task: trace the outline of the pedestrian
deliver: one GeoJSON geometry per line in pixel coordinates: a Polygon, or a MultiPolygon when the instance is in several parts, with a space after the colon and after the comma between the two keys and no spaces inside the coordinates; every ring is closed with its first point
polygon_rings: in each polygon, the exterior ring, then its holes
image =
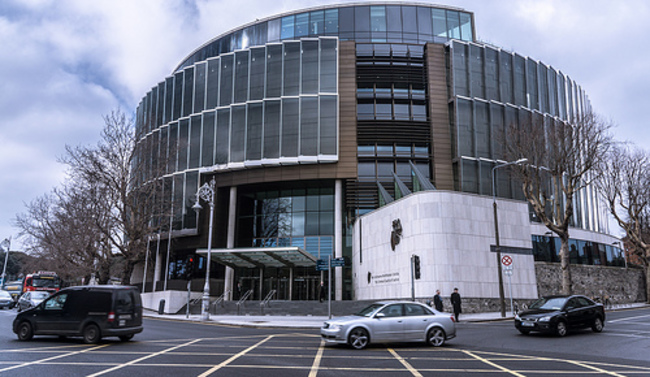
{"type": "Polygon", "coordinates": [[[434,306],[437,311],[442,312],[443,310],[443,304],[442,299],[440,295],[440,290],[438,289],[433,299],[434,306]]]}
{"type": "Polygon", "coordinates": [[[324,283],[322,280],[320,284],[319,302],[323,303],[321,302],[326,299],[326,292],[325,288],[324,283]]]}
{"type": "Polygon", "coordinates": [[[450,298],[456,322],[459,322],[459,314],[462,313],[461,302],[461,297],[459,293],[458,292],[458,288],[454,288],[454,290],[450,298]]]}

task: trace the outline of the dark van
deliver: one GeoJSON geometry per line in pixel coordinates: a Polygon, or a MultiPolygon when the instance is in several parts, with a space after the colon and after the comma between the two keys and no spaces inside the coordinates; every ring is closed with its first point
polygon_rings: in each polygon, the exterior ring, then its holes
{"type": "Polygon", "coordinates": [[[29,340],[35,335],[82,336],[85,343],[97,343],[104,337],[118,336],[122,341],[128,341],[136,334],[142,332],[142,305],[139,291],[136,287],[126,286],[77,286],[63,289],[48,298],[35,307],[17,314],[13,324],[13,332],[17,334],[18,340],[29,340]]]}

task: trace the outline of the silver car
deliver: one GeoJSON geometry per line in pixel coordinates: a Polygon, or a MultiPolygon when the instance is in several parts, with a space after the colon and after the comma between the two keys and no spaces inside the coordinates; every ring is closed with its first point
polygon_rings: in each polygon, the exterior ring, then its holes
{"type": "Polygon", "coordinates": [[[408,301],[386,301],[372,304],[354,315],[334,318],[325,322],[321,329],[322,339],[327,343],[347,344],[356,349],[364,349],[369,343],[396,342],[413,342],[424,341],[433,346],[442,346],[446,340],[456,337],[456,328],[452,314],[438,312],[421,303],[408,301]]]}
{"type": "Polygon", "coordinates": [[[0,290],[0,308],[4,309],[5,308],[13,309],[15,302],[10,293],[5,290],[0,290]]]}
{"type": "Polygon", "coordinates": [[[18,301],[17,305],[18,307],[18,312],[29,309],[38,305],[51,294],[46,291],[28,291],[23,294],[18,301]]]}

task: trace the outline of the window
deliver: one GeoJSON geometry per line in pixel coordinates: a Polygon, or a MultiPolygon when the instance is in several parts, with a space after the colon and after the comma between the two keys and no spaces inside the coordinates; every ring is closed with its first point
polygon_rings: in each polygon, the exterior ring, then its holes
{"type": "Polygon", "coordinates": [[[67,300],[68,296],[68,294],[64,293],[55,296],[47,300],[44,305],[45,305],[45,310],[63,310],[64,305],[67,300]]]}
{"type": "Polygon", "coordinates": [[[399,317],[403,316],[402,309],[402,305],[400,304],[396,304],[394,305],[390,305],[383,309],[378,313],[382,314],[386,317],[399,317]]]}

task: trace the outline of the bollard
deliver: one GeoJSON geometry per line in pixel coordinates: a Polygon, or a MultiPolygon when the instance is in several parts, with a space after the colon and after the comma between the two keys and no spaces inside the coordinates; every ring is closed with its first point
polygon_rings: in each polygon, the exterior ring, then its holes
{"type": "Polygon", "coordinates": [[[159,303],[158,313],[159,315],[163,315],[164,314],[165,300],[166,299],[161,299],[159,303]]]}

